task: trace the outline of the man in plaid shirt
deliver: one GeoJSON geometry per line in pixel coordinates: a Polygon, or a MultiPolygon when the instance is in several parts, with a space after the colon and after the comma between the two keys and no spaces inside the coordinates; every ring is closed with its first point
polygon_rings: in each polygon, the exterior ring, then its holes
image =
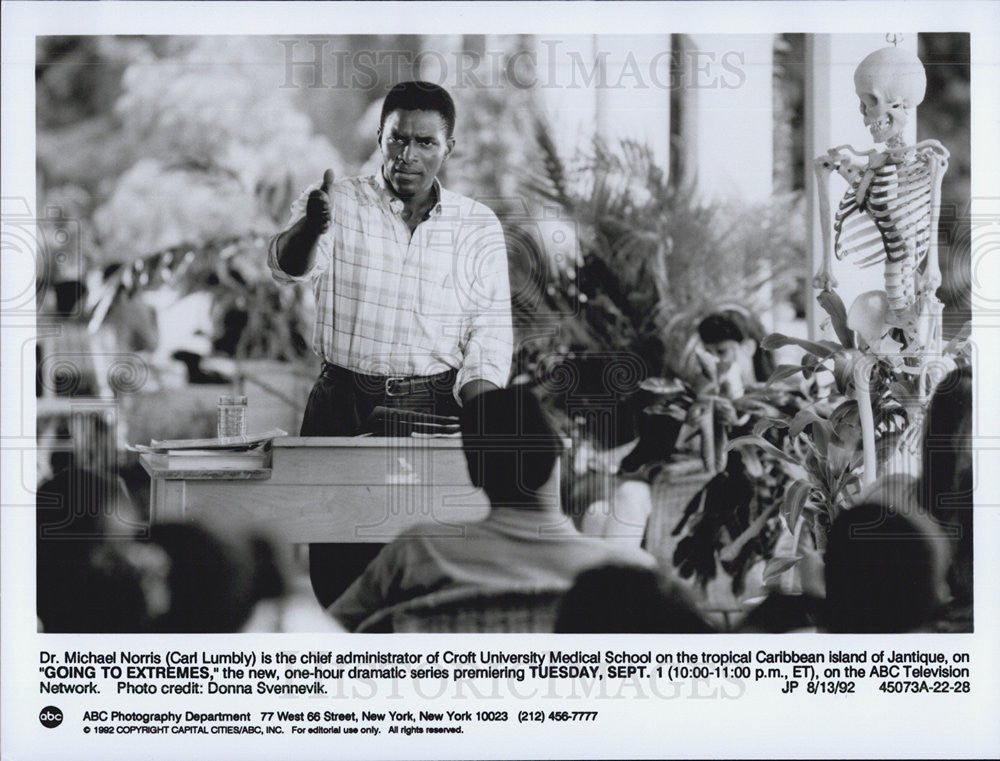
{"type": "MultiPolygon", "coordinates": [[[[282,283],[311,282],[317,300],[313,347],[324,363],[307,403],[301,429],[302,436],[348,436],[358,434],[375,406],[456,417],[460,405],[483,391],[505,386],[511,367],[512,335],[506,251],[500,222],[488,207],[443,188],[436,177],[454,146],[455,107],[446,90],[428,82],[405,82],[392,87],[383,104],[378,139],[383,164],[377,175],[334,181],[333,170],[326,170],[321,184],[308,188],[293,205],[289,226],[272,240],[267,261],[275,279],[282,283]]],[[[361,568],[380,547],[373,545],[326,547],[312,544],[310,554],[313,583],[321,602],[330,603],[350,580],[342,571],[361,568]]]]}

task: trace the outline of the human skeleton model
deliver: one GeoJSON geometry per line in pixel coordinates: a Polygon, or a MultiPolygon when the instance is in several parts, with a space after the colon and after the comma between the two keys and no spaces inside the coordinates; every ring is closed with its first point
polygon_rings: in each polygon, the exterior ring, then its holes
{"type": "MultiPolygon", "coordinates": [[[[831,255],[856,257],[859,266],[872,266],[884,261],[885,290],[862,294],[850,309],[849,326],[868,325],[865,337],[872,351],[879,351],[883,334],[893,329],[906,363],[921,374],[922,385],[929,393],[929,381],[925,359],[940,352],[942,304],[934,294],[941,282],[937,248],[937,233],[941,182],[948,163],[949,152],[936,140],[926,140],[907,146],[901,134],[925,95],[926,75],[918,57],[897,47],[887,47],[869,54],[855,70],[854,81],[862,115],[875,143],[885,143],[885,150],[860,152],[849,146],[839,146],[814,160],[823,226],[823,263],[812,284],[820,290],[830,290],[838,284],[831,271],[831,255]],[[829,177],[835,171],[850,184],[832,220],[835,237],[831,245],[829,177]]],[[[865,484],[874,481],[876,469],[873,416],[868,389],[874,359],[867,356],[868,362],[859,362],[853,374],[863,434],[865,484]]]]}

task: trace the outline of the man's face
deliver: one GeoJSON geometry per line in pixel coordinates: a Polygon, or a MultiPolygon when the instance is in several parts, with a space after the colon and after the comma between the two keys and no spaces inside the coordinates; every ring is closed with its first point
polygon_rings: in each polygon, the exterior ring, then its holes
{"type": "Polygon", "coordinates": [[[454,138],[447,137],[447,127],[441,115],[435,111],[398,109],[387,116],[379,134],[379,143],[385,177],[401,199],[418,198],[429,192],[435,178],[454,145],[454,138]]]}

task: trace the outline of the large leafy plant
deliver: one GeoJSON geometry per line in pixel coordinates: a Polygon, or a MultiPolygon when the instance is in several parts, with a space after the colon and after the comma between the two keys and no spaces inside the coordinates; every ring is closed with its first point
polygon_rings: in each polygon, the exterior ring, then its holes
{"type": "MultiPolygon", "coordinates": [[[[786,500],[791,479],[787,471],[793,459],[785,452],[788,430],[778,425],[761,426],[762,422],[779,420],[794,416],[805,401],[805,396],[796,389],[763,386],[750,389],[742,399],[736,401],[737,409],[742,415],[740,424],[729,431],[739,443],[751,438],[758,446],[727,447],[729,451],[720,464],[720,468],[690,500],[673,532],[675,536],[681,536],[674,553],[673,562],[682,578],[694,577],[703,587],[716,577],[720,566],[730,578],[733,594],[741,595],[749,569],[761,559],[771,556],[779,534],[780,525],[776,507],[786,500]]],[[[701,412],[703,432],[705,414],[701,412]]],[[[696,404],[691,411],[698,415],[696,404]]],[[[715,435],[724,436],[720,429],[715,435]]]]}
{"type": "MultiPolygon", "coordinates": [[[[864,469],[861,415],[870,404],[878,475],[911,471],[919,444],[924,412],[928,401],[928,384],[966,357],[968,330],[964,330],[949,341],[934,362],[894,348],[879,336],[866,335],[848,328],[846,309],[836,292],[825,290],[817,298],[830,317],[830,325],[838,340],[810,341],[774,333],[763,341],[766,348],[779,349],[792,344],[803,351],[799,364],[779,365],[769,381],[770,386],[791,386],[802,396],[799,408],[759,418],[750,434],[731,440],[729,447],[746,455],[759,452],[778,461],[788,481],[778,509],[788,529],[796,531],[801,520],[817,549],[825,548],[826,531],[841,511],[850,507],[864,491],[862,478],[864,469]],[[780,447],[764,436],[773,431],[783,431],[780,447]],[[867,388],[857,388],[858,377],[867,379],[867,388]],[[858,404],[867,398],[868,405],[858,404]]],[[[799,558],[795,555],[774,558],[764,576],[773,576],[792,567],[799,558]]]]}
{"type": "Polygon", "coordinates": [[[960,331],[934,360],[901,350],[889,335],[867,330],[863,323],[855,331],[848,326],[847,311],[837,293],[825,290],[817,296],[837,340],[809,340],[773,333],[762,340],[763,349],[780,350],[793,346],[802,352],[800,362],[777,366],[764,388],[752,389],[742,401],[747,419],[725,448],[731,454],[723,469],[691,500],[674,534],[684,533],[673,558],[682,576],[693,576],[703,584],[715,577],[719,564],[732,576],[734,592],[739,593],[749,565],[759,557],[768,558],[762,573],[765,585],[776,585],[800,561],[807,550],[824,550],[828,529],[837,515],[865,494],[862,415],[871,414],[877,475],[896,473],[913,475],[929,387],[965,356],[968,331],[960,331]],[[787,540],[777,541],[783,523],[787,540]],[[864,380],[859,394],[857,379],[864,380]]]}
{"type": "Polygon", "coordinates": [[[661,337],[671,319],[679,314],[701,313],[724,293],[731,300],[763,307],[765,298],[785,296],[797,287],[791,263],[801,258],[806,245],[794,221],[802,212],[799,196],[781,197],[765,204],[747,205],[711,200],[698,193],[696,186],[678,183],[658,161],[649,147],[628,139],[613,143],[595,140],[589,151],[564,160],[544,121],[535,125],[541,170],[528,173],[526,189],[536,201],[574,222],[580,252],[570,267],[563,262],[547,268],[550,280],[543,284],[546,306],[576,324],[573,336],[587,341],[590,348],[636,350],[653,336],[661,337]],[[761,288],[771,286],[770,297],[761,288]]]}
{"type": "Polygon", "coordinates": [[[242,236],[209,242],[196,246],[175,246],[137,258],[116,268],[108,274],[103,283],[90,319],[92,325],[99,325],[118,300],[131,298],[143,290],[169,286],[182,295],[205,291],[212,296],[213,338],[217,350],[238,359],[259,358],[294,360],[308,355],[309,316],[300,289],[281,287],[273,281],[266,267],[268,237],[262,234],[251,233],[242,236]]]}
{"type": "Polygon", "coordinates": [[[572,226],[576,244],[572,252],[533,239],[528,226],[515,217],[504,218],[513,279],[521,272],[531,272],[514,290],[514,314],[520,340],[515,362],[516,373],[548,390],[569,362],[586,392],[605,390],[606,377],[590,378],[581,358],[598,356],[618,363],[625,381],[618,390],[630,391],[646,376],[682,375],[684,370],[677,361],[693,332],[692,316],[702,314],[724,294],[733,301],[759,308],[773,298],[784,298],[798,286],[791,263],[804,257],[803,226],[794,222],[802,213],[799,196],[781,197],[765,204],[743,205],[707,199],[694,186],[677,183],[646,145],[628,140],[611,143],[596,139],[589,149],[567,158],[561,154],[549,128],[541,119],[535,124],[538,169],[528,172],[524,185],[542,220],[554,214],[572,226]]]}
{"type": "MultiPolygon", "coordinates": [[[[616,359],[634,389],[645,376],[676,378],[685,386],[686,405],[712,393],[688,361],[698,320],[725,300],[758,311],[774,301],[788,299],[799,286],[796,264],[805,258],[801,198],[797,195],[779,196],[763,204],[745,205],[708,199],[693,185],[678,183],[647,147],[633,141],[594,142],[589,150],[569,158],[563,157],[544,122],[536,123],[539,171],[529,174],[526,183],[532,199],[573,222],[579,250],[569,260],[553,261],[545,250],[515,245],[528,237],[512,223],[506,226],[513,270],[521,257],[543,275],[515,293],[515,314],[523,341],[515,364],[524,378],[537,384],[559,412],[571,381],[601,402],[607,376],[571,378],[590,356],[602,359],[592,366],[604,369],[616,359]]],[[[771,507],[781,497],[785,477],[768,455],[733,454],[730,464],[697,495],[687,524],[690,554],[683,569],[703,580],[715,575],[718,553],[738,587],[748,567],[771,549],[777,520],[771,507]]],[[[760,390],[761,403],[767,405],[771,390],[760,390]]]]}

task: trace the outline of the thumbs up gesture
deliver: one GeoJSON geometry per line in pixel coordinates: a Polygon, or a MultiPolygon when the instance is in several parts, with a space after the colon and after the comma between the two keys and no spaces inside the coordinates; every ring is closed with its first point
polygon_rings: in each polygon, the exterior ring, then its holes
{"type": "Polygon", "coordinates": [[[334,171],[328,168],[324,173],[321,187],[311,192],[307,201],[306,214],[306,219],[309,226],[320,233],[324,233],[330,227],[332,216],[330,194],[334,180],[334,171]]]}

